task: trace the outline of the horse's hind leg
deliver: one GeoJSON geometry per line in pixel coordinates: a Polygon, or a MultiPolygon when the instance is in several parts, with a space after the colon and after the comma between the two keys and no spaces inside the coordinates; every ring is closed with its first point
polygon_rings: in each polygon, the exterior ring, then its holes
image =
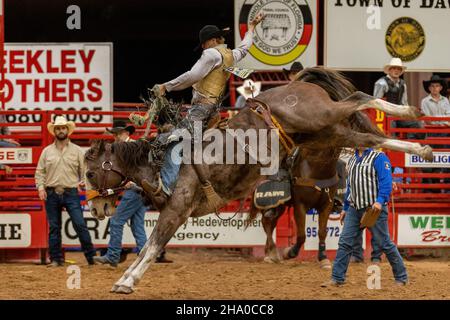
{"type": "Polygon", "coordinates": [[[404,119],[416,119],[423,115],[419,109],[415,107],[411,106],[401,105],[397,105],[374,97],[359,91],[354,93],[345,99],[340,102],[347,104],[348,108],[354,112],[369,109],[376,109],[384,112],[390,115],[400,117],[404,119]],[[349,105],[348,102],[352,102],[357,103],[353,105],[349,105]]]}
{"type": "Polygon", "coordinates": [[[159,253],[165,246],[179,227],[179,226],[185,222],[190,214],[191,210],[184,210],[185,214],[181,215],[176,212],[181,212],[180,211],[167,208],[161,213],[156,226],[145,246],[141,251],[138,258],[113,287],[110,291],[117,293],[132,293],[134,285],[138,283],[149,266],[151,262],[155,260],[159,253]]]}

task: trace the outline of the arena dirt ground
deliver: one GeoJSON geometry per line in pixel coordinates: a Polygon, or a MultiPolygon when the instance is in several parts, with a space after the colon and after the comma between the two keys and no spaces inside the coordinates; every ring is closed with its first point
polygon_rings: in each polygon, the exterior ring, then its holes
{"type": "Polygon", "coordinates": [[[41,265],[10,263],[0,265],[0,299],[184,299],[343,299],[450,299],[450,261],[446,259],[428,259],[417,261],[405,261],[410,277],[410,286],[398,287],[394,283],[390,266],[386,261],[381,264],[382,275],[381,290],[369,290],[366,286],[366,274],[367,264],[352,264],[349,269],[347,285],[340,288],[321,288],[320,284],[329,278],[331,270],[321,270],[315,262],[288,261],[277,264],[264,263],[261,259],[221,250],[203,249],[193,253],[189,250],[169,249],[168,257],[176,261],[172,264],[157,264],[151,266],[132,295],[113,294],[109,292],[114,282],[118,280],[128,265],[132,263],[135,255],[129,255],[128,260],[115,269],[105,265],[88,266],[82,254],[75,252],[67,253],[66,259],[73,260],[81,267],[81,289],[67,289],[66,285],[67,277],[66,268],[50,268],[41,265]]]}

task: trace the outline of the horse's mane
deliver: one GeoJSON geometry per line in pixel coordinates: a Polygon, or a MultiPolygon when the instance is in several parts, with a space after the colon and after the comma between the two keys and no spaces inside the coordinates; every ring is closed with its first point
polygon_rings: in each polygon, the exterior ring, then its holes
{"type": "MultiPolygon", "coordinates": [[[[151,146],[149,141],[143,140],[137,140],[139,141],[127,142],[114,142],[112,145],[112,152],[125,170],[126,171],[132,171],[136,169],[140,166],[144,165],[148,163],[148,154],[150,150],[151,146]]],[[[91,143],[91,148],[86,151],[85,158],[87,160],[93,161],[97,159],[100,155],[104,153],[107,141],[103,140],[93,140],[91,143]]]]}
{"type": "MultiPolygon", "coordinates": [[[[334,101],[339,101],[344,99],[356,91],[355,86],[351,83],[349,79],[339,72],[334,70],[321,67],[305,68],[298,76],[298,80],[315,84],[323,88],[334,101]]],[[[352,114],[348,120],[353,130],[358,132],[369,133],[385,138],[388,137],[375,125],[374,125],[366,113],[358,111],[352,114]]]]}

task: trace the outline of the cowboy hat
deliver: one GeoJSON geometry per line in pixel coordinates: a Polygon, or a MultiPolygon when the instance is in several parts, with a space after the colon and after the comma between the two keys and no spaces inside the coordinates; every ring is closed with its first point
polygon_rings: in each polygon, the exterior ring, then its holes
{"type": "Polygon", "coordinates": [[[255,82],[249,79],[244,81],[242,86],[241,86],[236,89],[240,95],[241,95],[246,99],[250,98],[255,97],[260,93],[262,84],[261,82],[255,82]]]}
{"type": "Polygon", "coordinates": [[[66,126],[68,129],[68,135],[71,135],[75,129],[75,123],[72,121],[67,121],[67,119],[63,116],[56,116],[54,121],[52,124],[51,122],[47,124],[47,127],[50,134],[54,136],[55,135],[54,131],[54,127],[57,126],[66,126]]]}
{"type": "Polygon", "coordinates": [[[398,67],[402,68],[402,74],[406,71],[407,67],[403,65],[402,60],[399,58],[392,58],[389,64],[385,65],[384,68],[384,73],[387,74],[389,73],[389,69],[392,67],[398,67]]]}
{"type": "Polygon", "coordinates": [[[226,35],[231,31],[230,28],[219,29],[217,26],[213,25],[206,25],[200,30],[199,35],[199,45],[194,49],[196,50],[200,49],[203,43],[207,41],[208,40],[215,38],[219,38],[226,35]]]}
{"type": "Polygon", "coordinates": [[[115,120],[113,123],[113,127],[111,128],[106,128],[106,131],[113,134],[119,133],[119,132],[124,130],[129,132],[130,136],[131,135],[135,132],[135,127],[131,125],[127,126],[125,121],[123,120],[115,120]]]}
{"type": "Polygon", "coordinates": [[[427,93],[430,93],[429,86],[433,83],[440,83],[443,88],[442,87],[441,93],[443,93],[443,95],[446,95],[447,89],[447,82],[444,78],[443,80],[439,75],[434,75],[427,81],[428,80],[423,81],[423,85],[424,89],[427,93]]]}
{"type": "Polygon", "coordinates": [[[283,68],[283,72],[286,74],[288,74],[292,72],[297,73],[303,70],[304,69],[302,64],[300,62],[296,61],[291,65],[290,69],[287,69],[283,68]]]}

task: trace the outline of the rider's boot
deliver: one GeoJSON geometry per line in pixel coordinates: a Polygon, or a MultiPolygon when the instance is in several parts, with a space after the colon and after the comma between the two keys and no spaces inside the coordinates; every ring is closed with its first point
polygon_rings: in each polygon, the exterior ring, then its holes
{"type": "Polygon", "coordinates": [[[167,203],[168,197],[162,189],[160,185],[158,186],[153,185],[153,184],[146,179],[143,179],[141,182],[142,187],[146,194],[151,200],[153,204],[158,210],[162,210],[165,206],[167,203]]]}

